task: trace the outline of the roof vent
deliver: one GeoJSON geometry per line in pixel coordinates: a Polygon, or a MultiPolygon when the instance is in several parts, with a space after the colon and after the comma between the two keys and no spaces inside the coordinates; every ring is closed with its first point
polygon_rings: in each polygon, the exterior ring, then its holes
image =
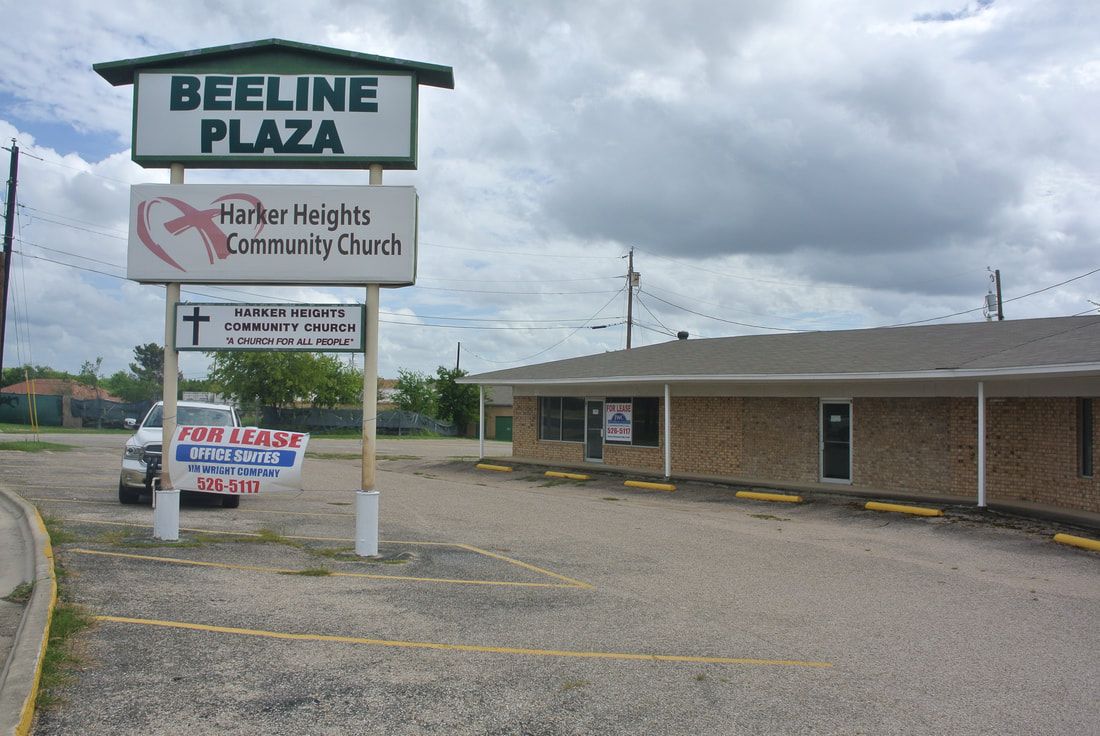
{"type": "Polygon", "coordinates": [[[689,333],[686,331],[679,331],[677,334],[677,340],[687,340],[689,337],[689,333]]]}

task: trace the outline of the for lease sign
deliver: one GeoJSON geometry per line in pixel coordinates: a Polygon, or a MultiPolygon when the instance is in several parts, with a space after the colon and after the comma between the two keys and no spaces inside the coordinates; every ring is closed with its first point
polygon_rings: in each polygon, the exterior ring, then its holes
{"type": "Polygon", "coordinates": [[[417,241],[417,194],[413,187],[233,185],[149,185],[132,186],[127,266],[127,277],[142,282],[218,283],[363,284],[409,285],[415,282],[417,241]]]}
{"type": "Polygon", "coordinates": [[[632,401],[624,402],[606,402],[605,407],[605,437],[607,442],[623,442],[628,443],[632,441],[632,401]]]}
{"type": "Polygon", "coordinates": [[[393,162],[415,166],[415,119],[416,81],[410,73],[379,73],[348,75],[206,74],[144,72],[137,75],[135,85],[134,161],[146,165],[175,161],[202,166],[295,166],[348,165],[357,162],[393,162]]]}
{"type": "Polygon", "coordinates": [[[272,491],[301,491],[301,470],[309,434],[245,427],[192,426],[183,425],[176,428],[169,454],[169,472],[174,487],[182,490],[241,495],[272,491]]]}

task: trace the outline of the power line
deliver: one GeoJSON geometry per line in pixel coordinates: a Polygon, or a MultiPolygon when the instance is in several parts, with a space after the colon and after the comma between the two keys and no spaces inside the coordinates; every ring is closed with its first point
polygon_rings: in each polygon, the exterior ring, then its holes
{"type": "Polygon", "coordinates": [[[749,328],[781,331],[794,332],[803,332],[806,330],[801,330],[789,328],[759,325],[731,320],[729,320],[695,311],[668,301],[650,293],[649,296],[663,303],[686,312],[717,321],[749,328]]]}
{"type": "Polygon", "coordinates": [[[455,250],[475,252],[496,255],[513,255],[529,257],[566,258],[573,260],[617,260],[621,256],[591,256],[537,252],[523,251],[505,251],[446,245],[421,240],[421,244],[451,250],[455,250]]]}
{"type": "MultiPolygon", "coordinates": [[[[475,353],[469,353],[487,363],[502,364],[524,362],[543,354],[562,344],[569,339],[579,331],[587,326],[587,323],[575,329],[568,335],[558,342],[544,349],[526,357],[505,361],[491,360],[483,357],[475,353]]],[[[625,285],[595,313],[590,317],[588,321],[592,321],[618,297],[625,289],[625,285]]],[[[603,325],[596,327],[592,327],[592,329],[600,329],[614,325],[603,325]]]]}
{"type": "MultiPolygon", "coordinates": [[[[1002,303],[1010,302],[1026,298],[1037,294],[1042,293],[1100,272],[1100,267],[1087,272],[1055,284],[1004,300],[1002,303]]],[[[972,313],[984,310],[987,307],[983,306],[946,315],[927,319],[888,325],[882,327],[898,327],[915,325],[972,313]]]]}

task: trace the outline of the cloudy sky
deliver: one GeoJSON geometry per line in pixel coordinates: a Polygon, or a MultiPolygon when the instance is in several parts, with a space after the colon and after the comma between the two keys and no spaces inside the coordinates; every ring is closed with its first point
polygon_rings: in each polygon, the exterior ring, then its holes
{"type": "MultiPolygon", "coordinates": [[[[91,70],[91,64],[274,37],[454,67],[455,90],[421,88],[419,171],[385,173],[386,184],[414,184],[420,195],[419,279],[415,287],[382,291],[381,374],[453,364],[461,341],[463,368],[477,372],[625,347],[625,255],[633,246],[642,289],[635,305],[634,345],[664,341],[681,329],[699,337],[981,319],[991,268],[1001,269],[1007,319],[1085,314],[1100,295],[1100,109],[1100,6],[1093,0],[785,0],[601,2],[597,0],[424,2],[416,0],[123,3],[0,0],[7,33],[0,49],[0,140],[21,146],[15,255],[4,362],[45,364],[72,371],[101,355],[105,374],[125,368],[135,344],[163,340],[164,290],[124,280],[130,184],[167,181],[166,170],[144,170],[130,161],[131,87],[113,88],[91,70]]],[[[362,289],[184,287],[186,300],[362,302],[362,289]]],[[[367,183],[364,172],[188,170],[187,182],[367,183]]],[[[186,353],[180,365],[189,378],[206,374],[205,358],[186,353]]]]}

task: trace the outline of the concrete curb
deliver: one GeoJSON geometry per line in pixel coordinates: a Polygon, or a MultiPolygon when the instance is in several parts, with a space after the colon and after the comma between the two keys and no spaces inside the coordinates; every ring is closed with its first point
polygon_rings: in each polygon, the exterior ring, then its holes
{"type": "Polygon", "coordinates": [[[16,631],[11,651],[0,675],[0,734],[22,736],[30,733],[34,715],[39,681],[53,613],[57,598],[57,589],[54,572],[52,547],[43,522],[36,508],[14,493],[0,487],[0,512],[11,514],[20,520],[24,531],[24,538],[32,541],[32,549],[25,549],[24,555],[33,554],[34,588],[16,631]]]}

